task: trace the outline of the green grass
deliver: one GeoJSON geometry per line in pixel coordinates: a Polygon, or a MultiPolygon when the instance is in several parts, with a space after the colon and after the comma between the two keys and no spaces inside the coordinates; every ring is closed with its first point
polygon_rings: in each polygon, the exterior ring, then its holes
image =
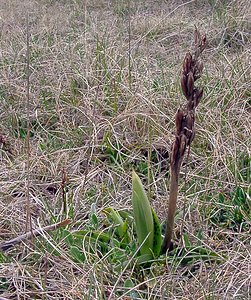
{"type": "MultiPolygon", "coordinates": [[[[0,112],[1,116],[0,135],[0,243],[25,233],[27,202],[27,150],[26,143],[28,128],[26,108],[26,7],[30,14],[30,72],[30,170],[29,174],[30,200],[33,228],[46,226],[70,217],[72,224],[43,235],[33,241],[22,243],[0,254],[0,296],[9,299],[186,299],[249,299],[250,291],[250,141],[250,26],[248,1],[193,1],[187,4],[181,1],[97,1],[15,1],[0,4],[1,39],[0,72],[0,112]],[[135,168],[162,223],[165,219],[169,187],[169,165],[168,156],[175,129],[174,118],[177,107],[184,102],[179,83],[182,60],[191,43],[195,23],[207,35],[209,43],[204,55],[204,72],[198,84],[204,87],[204,96],[196,113],[196,137],[193,143],[187,167],[187,184],[184,183],[186,159],[182,168],[174,237],[177,248],[166,257],[162,257],[147,267],[137,266],[132,257],[138,246],[134,240],[127,251],[117,245],[116,226],[107,220],[103,210],[111,206],[121,213],[132,213],[131,196],[132,191],[131,172],[135,168]],[[62,195],[62,173],[65,169],[68,181],[64,184],[65,200],[62,195]],[[185,234],[182,241],[180,235],[182,224],[185,234]],[[104,235],[97,238],[96,231],[101,231],[104,235]],[[82,236],[73,235],[82,229],[82,236]],[[106,234],[113,237],[107,243],[106,234]],[[185,203],[185,217],[183,221],[183,207],[185,203]],[[129,19],[131,28],[129,37],[129,19]]],[[[129,224],[130,234],[134,234],[133,224],[129,224]]]]}

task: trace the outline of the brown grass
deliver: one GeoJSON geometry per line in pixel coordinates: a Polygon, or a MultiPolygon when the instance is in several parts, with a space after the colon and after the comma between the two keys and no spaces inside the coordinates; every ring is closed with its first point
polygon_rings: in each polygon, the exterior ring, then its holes
{"type": "MultiPolygon", "coordinates": [[[[173,239],[178,239],[182,220],[182,206],[187,201],[184,229],[196,245],[199,229],[203,234],[202,242],[206,248],[213,250],[226,259],[220,264],[198,261],[193,266],[179,266],[173,259],[168,260],[168,267],[154,266],[152,271],[155,280],[147,273],[143,279],[146,283],[142,290],[142,282],[135,282],[133,289],[143,299],[250,299],[250,222],[243,228],[213,222],[213,214],[233,206],[231,193],[241,186],[246,192],[250,182],[249,164],[244,164],[244,157],[250,159],[250,8],[249,1],[191,1],[187,5],[182,1],[131,1],[131,12],[127,9],[128,1],[91,1],[15,0],[0,2],[0,43],[0,104],[1,108],[0,147],[1,166],[0,177],[0,243],[25,233],[26,207],[26,170],[27,154],[25,143],[27,129],[26,100],[26,10],[30,15],[30,208],[33,228],[40,228],[71,217],[74,221],[69,230],[80,229],[86,226],[91,204],[95,202],[99,218],[102,207],[130,208],[131,183],[130,170],[133,165],[139,173],[150,174],[145,182],[152,196],[152,202],[161,219],[165,220],[165,202],[169,184],[168,165],[145,154],[164,145],[170,153],[176,109],[183,101],[179,84],[180,66],[186,51],[190,48],[194,25],[207,35],[208,47],[205,51],[207,67],[200,80],[205,92],[196,115],[196,135],[188,162],[187,187],[181,184],[173,239]],[[128,13],[131,20],[131,78],[128,73],[128,13]],[[64,186],[67,209],[63,215],[62,190],[62,173],[64,169],[68,179],[64,186]],[[112,148],[117,154],[117,164],[111,161],[112,148]],[[222,205],[219,200],[219,192],[227,199],[222,205]]],[[[32,246],[28,243],[21,244],[5,253],[5,259],[0,255],[0,297],[11,299],[106,299],[126,299],[124,279],[135,276],[128,270],[121,274],[116,273],[107,259],[89,256],[85,263],[79,264],[73,261],[63,241],[58,233],[47,233],[32,246]],[[120,275],[121,280],[112,294],[113,287],[120,275]]],[[[180,175],[184,178],[185,168],[183,164],[180,175]]]]}

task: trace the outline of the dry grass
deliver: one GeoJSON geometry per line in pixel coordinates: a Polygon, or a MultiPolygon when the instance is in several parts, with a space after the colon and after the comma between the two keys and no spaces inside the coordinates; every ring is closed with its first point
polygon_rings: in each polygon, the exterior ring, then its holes
{"type": "MultiPolygon", "coordinates": [[[[250,299],[251,266],[250,235],[250,214],[246,219],[246,226],[232,228],[226,221],[223,226],[213,219],[220,210],[233,208],[231,192],[235,192],[237,187],[247,190],[250,184],[250,45],[250,1],[190,1],[187,5],[182,1],[130,1],[131,7],[128,12],[128,0],[96,1],[13,0],[0,3],[1,36],[0,41],[0,101],[1,109],[0,146],[1,167],[0,176],[0,242],[11,239],[25,232],[27,204],[27,157],[25,139],[27,131],[26,94],[26,10],[30,15],[30,119],[31,123],[30,154],[30,206],[33,228],[42,227],[71,216],[73,223],[69,230],[85,227],[92,202],[96,204],[99,217],[103,207],[130,208],[131,184],[131,167],[146,175],[148,179],[144,182],[153,196],[153,204],[163,221],[166,209],[164,201],[168,192],[168,168],[163,161],[161,170],[160,159],[149,161],[149,152],[169,150],[174,132],[174,118],[177,105],[183,102],[179,82],[182,59],[190,44],[195,24],[207,35],[209,44],[205,52],[205,72],[201,79],[205,94],[197,112],[196,135],[188,164],[187,191],[181,185],[178,206],[181,212],[185,200],[187,208],[184,229],[195,243],[198,231],[202,230],[204,246],[227,258],[220,264],[199,261],[193,266],[180,266],[170,259],[168,267],[154,266],[155,281],[146,274],[144,287],[135,279],[135,289],[138,299],[250,299]],[[65,187],[69,211],[63,215],[62,186],[62,173],[64,169],[67,175],[65,187]],[[130,43],[131,69],[128,68],[128,19],[131,23],[130,43]],[[225,203],[220,202],[219,193],[225,196],[225,203]]],[[[45,233],[41,239],[19,245],[5,252],[5,257],[0,256],[0,297],[11,299],[126,299],[123,281],[132,275],[129,270],[118,274],[106,258],[88,257],[85,263],[80,264],[73,261],[59,232],[45,233]]],[[[178,215],[176,225],[177,239],[182,223],[182,215],[178,215]]]]}

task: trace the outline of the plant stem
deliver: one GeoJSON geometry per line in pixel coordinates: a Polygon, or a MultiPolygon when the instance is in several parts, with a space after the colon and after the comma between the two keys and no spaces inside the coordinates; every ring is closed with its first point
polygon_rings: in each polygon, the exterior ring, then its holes
{"type": "Polygon", "coordinates": [[[128,0],[128,72],[129,78],[128,76],[129,82],[129,88],[131,91],[132,85],[132,73],[131,50],[131,0],[128,0]]]}
{"type": "Polygon", "coordinates": [[[26,19],[26,65],[27,69],[26,86],[26,98],[27,102],[26,103],[27,125],[26,146],[26,219],[25,230],[26,232],[30,229],[32,233],[32,221],[31,217],[30,198],[30,43],[29,22],[29,15],[27,12],[26,19]]]}
{"type": "MultiPolygon", "coordinates": [[[[178,194],[178,184],[181,165],[187,148],[188,148],[188,157],[190,152],[190,147],[195,135],[194,122],[195,124],[195,111],[203,95],[203,89],[196,88],[194,84],[196,80],[200,78],[203,68],[203,64],[199,57],[205,48],[206,46],[206,36],[201,36],[196,27],[195,30],[195,49],[193,53],[188,52],[185,56],[183,63],[183,68],[181,76],[181,85],[183,93],[187,100],[186,104],[183,108],[179,108],[176,114],[175,119],[176,130],[175,139],[172,145],[171,158],[170,163],[171,173],[170,192],[166,225],[165,237],[162,246],[161,253],[164,253],[170,249],[173,230],[175,213],[178,194]]],[[[185,206],[183,209],[183,218],[184,220],[184,215],[185,206]]],[[[183,232],[183,224],[182,226],[182,234],[183,232]]],[[[187,172],[187,166],[186,168],[186,174],[187,172]]],[[[186,175],[185,177],[185,183],[186,181],[186,175]]]]}
{"type": "Polygon", "coordinates": [[[180,167],[183,157],[179,159],[178,165],[172,163],[171,170],[170,191],[168,209],[167,221],[166,225],[165,234],[164,240],[162,245],[161,254],[166,253],[167,250],[170,249],[173,230],[174,220],[176,208],[178,192],[178,185],[179,177],[180,167]]]}

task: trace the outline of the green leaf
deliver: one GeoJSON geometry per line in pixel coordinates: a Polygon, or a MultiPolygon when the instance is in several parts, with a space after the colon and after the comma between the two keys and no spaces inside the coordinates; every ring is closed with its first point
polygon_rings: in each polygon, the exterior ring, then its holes
{"type": "Polygon", "coordinates": [[[84,238],[88,236],[99,240],[103,242],[109,243],[108,242],[110,241],[111,237],[110,235],[99,231],[81,230],[76,231],[72,232],[72,235],[75,237],[84,239],[84,238]]]}
{"type": "Polygon", "coordinates": [[[92,214],[91,217],[91,223],[95,226],[97,227],[98,225],[98,219],[96,214],[92,214]]]}
{"type": "Polygon", "coordinates": [[[153,254],[152,252],[150,253],[146,253],[138,256],[136,260],[137,262],[137,264],[142,265],[144,265],[145,268],[147,266],[148,268],[153,260],[153,254]]]}
{"type": "Polygon", "coordinates": [[[154,230],[153,245],[153,253],[156,259],[157,258],[158,258],[160,254],[162,242],[161,231],[161,225],[159,221],[158,217],[155,211],[152,208],[152,214],[154,226],[154,230]]]}
{"type": "Polygon", "coordinates": [[[184,245],[186,249],[190,249],[192,246],[191,241],[190,243],[189,238],[187,233],[184,233],[183,236],[184,245]]]}
{"type": "Polygon", "coordinates": [[[114,209],[110,207],[111,208],[105,208],[103,211],[107,216],[113,223],[116,227],[116,231],[118,235],[122,240],[122,242],[129,242],[128,227],[127,221],[124,221],[118,212],[114,210],[114,209]]]}
{"type": "Polygon", "coordinates": [[[130,290],[131,288],[131,291],[124,294],[127,295],[133,300],[140,299],[139,297],[140,297],[139,293],[135,290],[133,290],[133,289],[135,285],[131,279],[129,277],[124,283],[124,287],[130,290]]]}
{"type": "Polygon", "coordinates": [[[64,238],[65,243],[69,246],[71,246],[75,243],[74,242],[72,235],[68,230],[65,229],[62,231],[62,235],[64,238]]]}
{"type": "Polygon", "coordinates": [[[7,279],[8,278],[2,277],[0,277],[0,291],[1,293],[8,290],[9,285],[10,285],[7,279]]]}
{"type": "Polygon", "coordinates": [[[91,206],[90,217],[90,223],[96,228],[98,227],[99,223],[96,211],[96,204],[94,203],[93,202],[91,206]]]}
{"type": "Polygon", "coordinates": [[[197,239],[197,246],[201,246],[202,245],[203,233],[202,229],[199,229],[196,235],[197,239]]]}
{"type": "Polygon", "coordinates": [[[80,230],[72,233],[73,236],[77,238],[81,238],[86,240],[90,240],[94,241],[102,246],[103,244],[107,246],[108,244],[112,244],[115,247],[119,247],[126,246],[109,234],[95,230],[96,231],[88,230],[80,230]]]}
{"type": "Polygon", "coordinates": [[[19,132],[20,138],[24,138],[22,139],[26,138],[26,134],[27,134],[26,130],[24,128],[20,127],[19,130],[19,132]]]}
{"type": "Polygon", "coordinates": [[[184,248],[181,250],[180,248],[176,248],[174,251],[173,259],[178,260],[176,261],[183,265],[191,264],[196,261],[202,261],[200,260],[207,261],[213,261],[218,263],[223,261],[227,259],[223,254],[219,255],[215,252],[203,247],[204,246],[198,247],[194,247],[190,244],[191,245],[189,249],[188,248],[184,248]]]}
{"type": "Polygon", "coordinates": [[[0,251],[0,263],[4,263],[8,262],[8,260],[7,256],[3,255],[5,254],[0,251]]]}
{"type": "Polygon", "coordinates": [[[130,212],[126,210],[122,210],[118,211],[118,212],[123,219],[128,220],[128,223],[131,223],[133,219],[133,217],[131,213],[132,212],[130,212]]]}
{"type": "Polygon", "coordinates": [[[225,202],[225,198],[223,194],[221,193],[219,193],[219,201],[220,203],[224,203],[225,202]]]}
{"type": "Polygon", "coordinates": [[[109,244],[105,242],[99,240],[95,238],[88,236],[86,236],[84,240],[84,246],[87,250],[88,248],[88,252],[95,253],[97,251],[101,252],[103,254],[107,253],[109,251],[108,248],[109,244]]]}
{"type": "Polygon", "coordinates": [[[46,144],[44,143],[40,143],[39,146],[40,150],[42,151],[46,150],[46,144]]]}
{"type": "Polygon", "coordinates": [[[141,247],[140,249],[140,253],[142,257],[147,257],[147,261],[149,259],[149,255],[153,257],[153,251],[154,229],[154,224],[153,220],[152,211],[150,204],[144,189],[140,179],[137,174],[133,170],[132,177],[132,197],[133,213],[135,222],[137,238],[138,238],[138,243],[141,247]]]}
{"type": "Polygon", "coordinates": [[[74,260],[74,261],[79,262],[80,262],[80,263],[85,261],[85,257],[82,251],[78,250],[80,249],[75,246],[72,246],[70,249],[70,251],[71,255],[74,260]]]}

